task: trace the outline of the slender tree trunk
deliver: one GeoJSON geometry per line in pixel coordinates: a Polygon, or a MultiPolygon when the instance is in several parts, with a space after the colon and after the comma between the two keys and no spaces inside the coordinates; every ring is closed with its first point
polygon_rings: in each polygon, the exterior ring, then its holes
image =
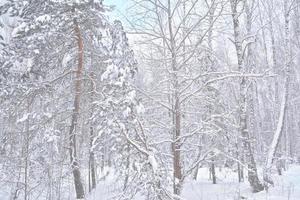
{"type": "MultiPolygon", "coordinates": [[[[273,25],[273,2],[271,1],[268,5],[269,28],[269,30],[271,38],[272,58],[272,63],[273,73],[278,75],[275,77],[274,78],[274,109],[273,113],[274,129],[275,133],[276,131],[276,121],[280,114],[278,111],[280,106],[279,97],[279,83],[280,79],[279,77],[280,73],[278,69],[277,60],[277,53],[275,39],[275,35],[273,25]]],[[[283,162],[280,160],[278,160],[276,164],[277,171],[280,176],[282,174],[283,162]]],[[[278,157],[281,157],[281,153],[280,156],[278,157]]],[[[279,143],[278,146],[280,145],[279,143]]]]}
{"type": "Polygon", "coordinates": [[[126,164],[125,168],[126,166],[125,172],[126,172],[124,181],[123,190],[127,190],[126,189],[128,185],[130,173],[129,174],[130,170],[129,168],[130,166],[130,145],[131,144],[127,143],[126,148],[125,150],[127,154],[126,160],[126,164]]]}
{"type": "MultiPolygon", "coordinates": [[[[284,9],[285,29],[285,58],[286,78],[286,89],[287,94],[286,95],[288,96],[289,85],[290,75],[290,63],[292,62],[291,53],[290,34],[290,19],[291,5],[289,4],[293,3],[292,1],[284,0],[284,9]]],[[[287,123],[283,123],[286,129],[285,140],[285,147],[286,145],[285,152],[285,159],[284,161],[285,167],[287,170],[288,164],[288,160],[290,156],[290,150],[289,152],[290,146],[290,135],[288,125],[287,123]]],[[[291,124],[293,120],[289,114],[289,107],[287,102],[286,105],[286,113],[285,115],[286,121],[290,121],[291,124]]]]}
{"type": "Polygon", "coordinates": [[[199,169],[199,164],[197,164],[197,165],[194,172],[193,176],[193,180],[197,180],[199,169]]]}
{"type": "MultiPolygon", "coordinates": [[[[215,72],[215,68],[213,60],[212,56],[211,58],[211,53],[213,49],[212,42],[213,32],[213,28],[212,28],[214,20],[214,15],[216,8],[214,2],[210,9],[209,14],[209,23],[211,28],[209,29],[208,34],[208,48],[209,48],[211,52],[208,53],[207,60],[207,66],[209,66],[208,72],[215,72]]],[[[214,156],[211,160],[211,164],[210,168],[212,179],[213,184],[215,184],[217,183],[216,178],[215,161],[215,157],[214,156]]],[[[208,107],[208,112],[209,118],[211,118],[213,113],[213,106],[215,105],[209,104],[208,107]]],[[[213,88],[210,87],[206,90],[208,90],[208,95],[212,95],[212,93],[214,93],[213,88]]],[[[216,98],[214,97],[213,97],[211,98],[216,98]]]]}
{"type": "MultiPolygon", "coordinates": [[[[276,130],[270,147],[268,153],[266,165],[264,171],[264,181],[273,185],[273,182],[270,176],[270,172],[275,155],[276,151],[278,148],[278,147],[282,133],[284,124],[284,120],[286,112],[286,104],[288,93],[288,77],[286,77],[285,84],[284,93],[281,105],[280,113],[278,121],[276,130]]],[[[281,173],[281,172],[282,171],[278,172],[281,173]]]]}
{"type": "MultiPolygon", "coordinates": [[[[243,168],[240,163],[237,163],[238,180],[238,182],[242,182],[244,181],[244,177],[243,168]]],[[[236,159],[241,160],[242,160],[242,157],[240,155],[240,150],[238,140],[235,145],[236,149],[236,159]]]]}
{"type": "Polygon", "coordinates": [[[182,178],[181,157],[180,145],[181,145],[180,137],[181,133],[181,114],[180,97],[179,92],[178,73],[176,57],[176,52],[175,39],[173,34],[172,21],[171,4],[171,0],[168,0],[168,27],[169,29],[172,59],[171,63],[172,73],[172,82],[174,89],[173,97],[174,101],[173,110],[172,116],[173,114],[173,129],[174,133],[173,138],[172,149],[174,157],[173,158],[173,167],[174,179],[173,188],[174,194],[179,196],[181,191],[182,178]]]}
{"type": "Polygon", "coordinates": [[[18,176],[17,180],[16,187],[11,195],[12,196],[12,200],[17,200],[19,195],[19,191],[20,191],[19,185],[21,177],[22,168],[19,168],[18,176]]]}
{"type": "MultiPolygon", "coordinates": [[[[29,175],[28,177],[29,167],[28,163],[29,157],[29,134],[30,124],[29,117],[28,115],[26,122],[26,130],[25,147],[25,151],[24,149],[25,156],[25,160],[24,177],[24,200],[29,200],[28,187],[29,182],[28,184],[29,175]]],[[[30,103],[28,101],[27,106],[27,113],[29,113],[30,112],[29,107],[30,107],[30,103]]]]}
{"type": "MultiPolygon", "coordinates": [[[[95,88],[94,82],[95,78],[95,75],[92,71],[90,74],[91,81],[90,92],[90,106],[91,104],[90,111],[90,141],[89,164],[89,190],[90,192],[94,189],[96,188],[96,171],[95,160],[95,156],[93,148],[93,141],[95,137],[94,134],[94,129],[92,117],[93,117],[94,104],[92,103],[94,102],[95,88]]],[[[93,54],[91,57],[91,69],[93,66],[93,54]]]]}
{"type": "Polygon", "coordinates": [[[213,184],[217,184],[216,177],[215,163],[215,159],[213,157],[211,165],[211,170],[212,180],[213,184]]]}
{"type": "MultiPolygon", "coordinates": [[[[281,106],[276,131],[275,131],[271,145],[269,149],[266,165],[264,171],[264,181],[268,183],[273,184],[273,182],[270,176],[270,173],[274,158],[279,145],[285,123],[284,122],[287,114],[288,96],[289,86],[290,64],[291,60],[290,51],[290,31],[289,27],[290,23],[290,12],[288,4],[288,0],[284,1],[285,23],[285,73],[284,90],[284,94],[283,94],[281,106]]],[[[278,172],[281,173],[281,171],[278,172]]]]}
{"type": "Polygon", "coordinates": [[[75,32],[77,41],[78,49],[78,67],[76,73],[75,85],[75,89],[74,108],[72,116],[70,129],[69,134],[69,146],[70,144],[69,151],[72,171],[73,173],[76,195],[77,199],[83,199],[85,196],[83,184],[81,179],[81,175],[77,156],[76,141],[76,130],[78,123],[80,105],[81,89],[82,84],[83,58],[83,41],[78,23],[77,22],[75,18],[74,20],[75,32]]]}
{"type": "MultiPolygon", "coordinates": [[[[24,200],[29,200],[30,191],[29,184],[29,178],[30,164],[29,166],[30,158],[30,151],[29,153],[30,145],[30,115],[27,116],[27,117],[25,125],[25,144],[24,155],[25,159],[24,168],[24,200]]],[[[26,107],[27,114],[29,114],[31,111],[30,105],[34,102],[33,101],[34,98],[32,98],[32,99],[27,101],[27,109],[26,107]]]]}
{"type": "MultiPolygon", "coordinates": [[[[243,142],[243,146],[245,153],[246,163],[248,167],[248,180],[252,188],[252,192],[261,192],[264,188],[260,182],[257,173],[256,163],[255,162],[251,144],[250,139],[249,133],[247,125],[247,112],[246,107],[247,87],[247,83],[245,78],[241,78],[240,83],[240,98],[239,102],[240,110],[240,129],[243,142]]],[[[245,72],[243,64],[243,49],[242,44],[241,31],[239,21],[239,14],[237,13],[237,9],[239,1],[231,0],[230,3],[231,3],[232,15],[234,30],[234,38],[236,51],[238,62],[238,67],[240,72],[245,72]]]]}
{"type": "MultiPolygon", "coordinates": [[[[199,169],[200,167],[201,169],[201,165],[199,162],[196,167],[193,175],[193,179],[196,180],[197,180],[199,169]]],[[[201,145],[199,148],[199,157],[200,157],[202,149],[201,145]]]]}
{"type": "Polygon", "coordinates": [[[175,125],[175,132],[173,146],[174,160],[173,164],[174,170],[174,176],[175,180],[174,187],[174,192],[176,195],[180,195],[181,189],[182,176],[181,165],[181,159],[180,144],[180,140],[179,140],[181,128],[180,126],[181,122],[180,109],[178,95],[179,94],[175,93],[175,125]]]}
{"type": "Polygon", "coordinates": [[[95,189],[96,187],[96,173],[95,160],[95,156],[92,148],[94,136],[94,130],[92,126],[90,128],[90,149],[89,162],[89,166],[90,174],[89,172],[90,178],[89,176],[90,180],[90,184],[91,183],[90,187],[90,191],[91,193],[92,189],[95,189]]]}

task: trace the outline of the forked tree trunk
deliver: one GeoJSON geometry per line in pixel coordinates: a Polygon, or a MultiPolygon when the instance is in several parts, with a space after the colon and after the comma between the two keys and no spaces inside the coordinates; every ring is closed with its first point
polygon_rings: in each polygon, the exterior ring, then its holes
{"type": "Polygon", "coordinates": [[[75,90],[74,107],[72,116],[70,129],[69,134],[69,150],[71,166],[74,179],[75,188],[76,194],[76,198],[79,199],[83,199],[85,195],[84,193],[84,189],[81,177],[77,155],[76,142],[76,131],[78,122],[80,105],[81,89],[82,82],[83,60],[83,41],[78,23],[77,22],[75,18],[74,20],[74,24],[75,28],[74,29],[75,31],[78,48],[78,65],[76,73],[75,86],[75,90]]]}
{"type": "MultiPolygon", "coordinates": [[[[247,87],[247,83],[245,78],[241,78],[240,83],[240,97],[239,101],[240,113],[239,112],[240,117],[239,122],[240,120],[240,125],[239,125],[242,138],[243,146],[245,153],[245,157],[246,163],[248,167],[248,180],[252,188],[252,192],[261,192],[264,188],[260,182],[258,177],[256,165],[254,157],[250,140],[250,137],[247,125],[247,112],[246,107],[247,87]]],[[[234,41],[238,62],[238,68],[241,73],[245,72],[243,64],[244,63],[243,56],[242,38],[240,26],[239,22],[238,5],[239,2],[243,2],[240,0],[230,0],[231,5],[232,17],[234,29],[234,41]]]]}

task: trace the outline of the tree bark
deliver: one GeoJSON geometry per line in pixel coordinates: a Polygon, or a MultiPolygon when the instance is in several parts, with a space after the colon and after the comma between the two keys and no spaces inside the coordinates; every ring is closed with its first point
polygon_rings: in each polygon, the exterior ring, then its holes
{"type": "Polygon", "coordinates": [[[92,145],[94,137],[94,129],[91,125],[90,130],[90,150],[89,163],[90,167],[89,168],[90,172],[89,173],[91,185],[90,183],[90,192],[94,189],[96,188],[96,172],[95,161],[95,157],[92,147],[92,145]]]}
{"type": "MultiPolygon", "coordinates": [[[[246,155],[246,163],[248,167],[248,180],[252,188],[252,192],[261,192],[264,188],[260,182],[257,174],[257,170],[251,145],[249,133],[247,126],[247,112],[246,107],[247,87],[247,83],[245,78],[241,78],[240,83],[240,98],[239,103],[240,111],[239,115],[240,119],[240,125],[239,125],[242,138],[243,146],[246,155]]],[[[232,17],[234,29],[234,41],[238,62],[238,67],[240,72],[245,72],[243,64],[243,49],[242,44],[241,31],[239,21],[239,15],[237,9],[238,3],[242,1],[230,0],[231,5],[232,17]]]]}
{"type": "MultiPolygon", "coordinates": [[[[92,72],[90,72],[91,83],[90,88],[90,111],[90,141],[89,164],[89,190],[90,192],[94,189],[96,188],[96,171],[95,160],[95,156],[93,148],[93,141],[95,137],[94,133],[94,129],[92,117],[93,117],[94,106],[93,101],[94,103],[95,87],[94,82],[95,78],[95,74],[92,72]]],[[[91,60],[91,69],[93,66],[93,55],[92,53],[91,60]]]]}
{"type": "Polygon", "coordinates": [[[212,180],[213,184],[217,184],[216,177],[215,165],[215,161],[213,157],[211,165],[211,170],[212,180]]]}
{"type": "Polygon", "coordinates": [[[178,75],[177,63],[176,58],[176,54],[175,39],[173,34],[172,23],[171,2],[172,1],[168,0],[168,27],[169,29],[172,59],[171,63],[172,73],[172,82],[174,89],[173,97],[174,101],[172,116],[173,116],[173,129],[174,133],[173,138],[172,149],[174,157],[173,158],[173,169],[174,177],[173,190],[174,194],[179,196],[181,191],[182,178],[181,159],[181,153],[180,148],[181,142],[179,138],[180,138],[181,132],[181,115],[180,96],[179,92],[178,75]]]}
{"type": "MultiPolygon", "coordinates": [[[[289,28],[290,20],[289,22],[290,15],[290,11],[288,8],[287,1],[284,1],[285,21],[285,72],[286,70],[284,85],[284,94],[283,94],[281,106],[276,131],[275,131],[271,145],[269,149],[266,165],[264,171],[264,181],[267,183],[273,184],[272,178],[270,177],[270,173],[274,158],[280,142],[280,138],[282,137],[283,127],[284,129],[284,123],[287,113],[286,114],[287,109],[288,93],[289,86],[290,60],[291,59],[290,52],[290,37],[289,39],[290,32],[289,28]]],[[[278,172],[281,173],[281,167],[277,166],[278,172]]],[[[282,162],[281,161],[277,164],[278,165],[282,162]]]]}
{"type": "MultiPolygon", "coordinates": [[[[28,114],[25,127],[26,131],[25,140],[25,148],[24,152],[25,156],[24,171],[24,200],[28,200],[29,198],[29,163],[29,151],[30,127],[30,123],[29,119],[30,117],[28,114]]],[[[30,113],[30,103],[28,99],[27,106],[27,113],[30,113]]]]}
{"type": "Polygon", "coordinates": [[[85,196],[83,184],[81,178],[81,173],[79,168],[78,157],[77,159],[76,138],[76,130],[78,122],[80,105],[81,89],[82,82],[83,60],[83,41],[78,23],[77,22],[75,18],[74,20],[74,24],[75,28],[74,29],[75,31],[78,48],[78,64],[76,73],[75,86],[75,90],[74,107],[72,116],[70,129],[69,134],[69,146],[70,144],[69,150],[71,166],[73,174],[74,181],[76,194],[76,198],[79,199],[83,199],[85,196]]]}
{"type": "Polygon", "coordinates": [[[273,180],[272,182],[270,175],[270,172],[274,158],[276,151],[278,147],[283,130],[284,120],[286,112],[286,104],[288,92],[288,87],[287,89],[288,83],[288,76],[285,81],[285,89],[284,94],[281,105],[280,113],[278,121],[276,130],[270,147],[268,153],[268,155],[265,169],[264,170],[264,181],[268,183],[273,184],[273,180]]]}

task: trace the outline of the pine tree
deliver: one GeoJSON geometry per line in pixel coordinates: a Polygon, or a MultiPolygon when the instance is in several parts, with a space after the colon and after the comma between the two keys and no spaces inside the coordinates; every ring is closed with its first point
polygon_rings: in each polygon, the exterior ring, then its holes
{"type": "MultiPolygon", "coordinates": [[[[19,77],[16,83],[23,82],[23,90],[19,90],[19,95],[15,103],[27,107],[25,103],[17,102],[23,99],[28,99],[30,109],[24,112],[25,119],[19,122],[24,123],[32,117],[41,116],[33,124],[29,124],[28,131],[33,126],[38,127],[46,122],[47,126],[40,129],[30,131],[31,137],[35,140],[30,140],[27,146],[34,145],[39,139],[33,135],[37,130],[42,138],[48,136],[41,133],[48,130],[58,131],[60,140],[67,137],[71,170],[73,174],[75,189],[77,198],[81,199],[85,197],[84,185],[80,168],[80,159],[78,139],[80,139],[82,134],[80,130],[84,130],[79,125],[84,121],[82,111],[85,107],[81,103],[87,99],[84,93],[86,83],[84,79],[91,70],[96,71],[96,78],[89,81],[98,83],[105,97],[113,97],[112,101],[100,95],[96,96],[97,101],[111,103],[117,100],[118,104],[106,104],[103,109],[99,103],[94,110],[101,108],[104,113],[101,119],[113,117],[124,132],[124,126],[134,119],[132,113],[136,112],[134,107],[137,102],[132,85],[136,68],[136,63],[133,57],[133,53],[129,48],[127,38],[119,21],[111,25],[105,16],[102,1],[60,1],[48,0],[43,2],[39,1],[20,1],[10,0],[0,8],[2,13],[9,13],[12,17],[19,18],[19,24],[12,33],[13,37],[9,50],[12,55],[10,62],[10,71],[16,71],[19,77]],[[59,123],[63,118],[64,124],[69,124],[69,131],[59,123]],[[66,95],[64,94],[69,87],[72,91],[66,95]],[[91,59],[96,66],[91,66],[91,59]],[[110,66],[117,71],[110,71],[110,66]],[[49,113],[45,116],[43,109],[49,113]],[[106,75],[109,81],[103,80],[106,75]],[[40,110],[36,105],[42,105],[40,110]],[[69,132],[65,137],[64,132],[69,132]],[[105,70],[107,64],[109,67],[105,70]]],[[[26,151],[28,154],[26,163],[31,162],[33,152],[26,151]]],[[[100,129],[104,130],[109,127],[103,125],[100,129]]],[[[93,152],[93,137],[90,147],[93,152]]],[[[29,183],[25,175],[26,188],[29,183]]],[[[29,195],[26,189],[25,193],[26,199],[29,195]]],[[[90,104],[95,106],[95,100],[90,104]]],[[[132,126],[125,129],[131,130],[132,126]]],[[[93,112],[91,116],[97,116],[93,112]]],[[[60,157],[64,157],[63,151],[60,157]]]]}

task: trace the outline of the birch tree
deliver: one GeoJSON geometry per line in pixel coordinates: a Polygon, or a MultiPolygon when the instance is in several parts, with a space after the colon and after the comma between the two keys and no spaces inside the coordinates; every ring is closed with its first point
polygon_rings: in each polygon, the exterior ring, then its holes
{"type": "MultiPolygon", "coordinates": [[[[284,54],[284,73],[285,71],[284,83],[283,87],[284,87],[281,103],[279,115],[277,122],[277,124],[271,144],[269,149],[266,163],[264,171],[264,179],[267,183],[274,184],[273,181],[270,176],[271,176],[271,172],[272,164],[274,160],[276,151],[278,150],[278,146],[280,142],[282,136],[284,125],[288,124],[287,123],[286,119],[289,93],[290,71],[292,60],[291,56],[290,37],[290,21],[291,9],[293,5],[292,3],[288,1],[284,1],[284,35],[285,39],[284,54]]],[[[288,140],[288,138],[285,139],[288,140]]]]}
{"type": "MultiPolygon", "coordinates": [[[[252,144],[251,146],[250,138],[247,121],[246,99],[247,95],[247,81],[245,78],[241,78],[240,82],[239,101],[239,112],[240,117],[239,121],[240,125],[239,129],[240,129],[242,139],[243,147],[245,151],[246,161],[248,168],[248,179],[251,186],[254,192],[259,192],[263,190],[263,186],[260,182],[258,178],[257,169],[253,153],[252,144]]],[[[242,44],[243,38],[240,26],[239,16],[240,16],[239,10],[239,6],[242,1],[238,0],[230,0],[231,7],[232,17],[234,32],[234,42],[238,64],[238,70],[243,73],[246,72],[244,59],[243,56],[243,49],[242,44]]]]}

